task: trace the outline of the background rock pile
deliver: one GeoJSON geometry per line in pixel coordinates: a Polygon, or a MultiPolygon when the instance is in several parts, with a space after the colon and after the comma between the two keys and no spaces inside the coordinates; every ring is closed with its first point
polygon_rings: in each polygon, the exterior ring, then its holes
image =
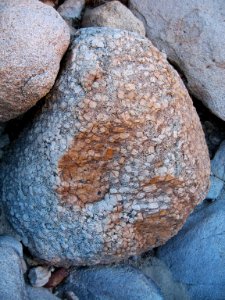
{"type": "Polygon", "coordinates": [[[173,0],[169,0],[166,6],[164,0],[154,1],[145,0],[141,1],[137,0],[130,0],[129,5],[130,9],[144,22],[147,35],[156,46],[167,54],[169,60],[179,66],[187,80],[187,85],[191,93],[201,100],[214,113],[225,121],[225,112],[224,103],[225,93],[224,86],[225,74],[224,69],[225,47],[225,34],[224,19],[225,15],[224,8],[225,4],[224,1],[207,1],[203,0],[195,1],[184,0],[180,1],[173,0]]]}
{"type": "Polygon", "coordinates": [[[169,299],[222,299],[225,291],[225,280],[223,256],[225,249],[224,220],[223,216],[225,171],[224,150],[225,129],[224,124],[224,90],[222,82],[224,78],[223,31],[222,21],[224,8],[222,1],[212,5],[211,0],[194,2],[168,0],[167,4],[160,0],[156,2],[148,0],[135,1],[33,0],[3,0],[0,4],[1,43],[0,84],[0,186],[1,190],[0,241],[0,262],[1,266],[0,299],[103,299],[169,299]],[[186,87],[194,98],[195,109],[186,87]],[[207,105],[211,112],[202,105],[198,100],[207,105]]]}

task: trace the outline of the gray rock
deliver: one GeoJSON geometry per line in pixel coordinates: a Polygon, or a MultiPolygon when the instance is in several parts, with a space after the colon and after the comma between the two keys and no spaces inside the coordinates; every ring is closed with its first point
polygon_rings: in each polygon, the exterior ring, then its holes
{"type": "Polygon", "coordinates": [[[225,291],[225,261],[224,257],[225,249],[225,213],[225,190],[217,200],[211,204],[203,203],[191,216],[180,232],[166,244],[158,249],[158,257],[163,260],[172,272],[175,279],[185,285],[190,295],[191,299],[206,300],[215,300],[224,299],[225,291]]]}
{"type": "Polygon", "coordinates": [[[8,235],[13,236],[13,237],[18,239],[19,241],[19,237],[18,235],[12,227],[8,221],[5,214],[4,210],[4,206],[2,202],[0,202],[0,235],[8,235]]]}
{"type": "Polygon", "coordinates": [[[67,0],[61,5],[60,5],[57,11],[67,23],[70,27],[71,28],[77,28],[81,20],[81,18],[82,12],[85,6],[85,0],[67,0]]]}
{"type": "Polygon", "coordinates": [[[212,175],[210,177],[210,188],[208,193],[206,197],[208,199],[214,200],[218,198],[221,192],[224,185],[224,181],[212,175]]]}
{"type": "Polygon", "coordinates": [[[156,46],[161,50],[165,51],[170,61],[176,63],[187,78],[187,85],[191,93],[201,100],[211,111],[225,121],[225,91],[224,87],[225,77],[225,64],[224,60],[225,54],[225,28],[224,24],[225,12],[225,1],[221,0],[216,1],[212,0],[183,0],[179,1],[173,0],[167,0],[166,5],[164,0],[153,1],[149,0],[130,0],[130,7],[134,14],[140,18],[145,23],[147,35],[156,46]]]}
{"type": "Polygon", "coordinates": [[[28,285],[27,284],[26,288],[29,299],[30,300],[58,300],[61,299],[57,297],[50,292],[45,288],[35,288],[28,285]]]}
{"type": "Polygon", "coordinates": [[[48,283],[49,279],[51,276],[51,269],[48,267],[43,267],[39,266],[37,267],[31,268],[29,272],[28,277],[32,286],[35,287],[41,287],[48,283]]]}
{"type": "Polygon", "coordinates": [[[124,5],[118,1],[111,1],[104,4],[93,9],[86,8],[82,22],[82,27],[108,27],[126,30],[139,33],[141,35],[145,36],[145,29],[143,23],[133,15],[131,11],[124,5]]]}
{"type": "Polygon", "coordinates": [[[129,300],[133,299],[138,300],[161,300],[163,299],[159,290],[152,280],[146,277],[138,270],[130,266],[105,266],[78,270],[71,273],[65,283],[59,289],[59,296],[68,291],[72,291],[81,300],[119,300],[117,299],[129,300]]]}
{"type": "Polygon", "coordinates": [[[3,248],[4,248],[8,247],[14,250],[20,258],[23,258],[23,251],[22,244],[13,237],[6,235],[1,235],[0,238],[0,247],[3,248]]]}
{"type": "Polygon", "coordinates": [[[212,161],[211,162],[211,171],[214,176],[223,181],[225,181],[225,140],[220,146],[215,155],[212,161]]]}
{"type": "Polygon", "coordinates": [[[220,146],[211,162],[211,170],[210,185],[210,189],[207,198],[212,199],[217,199],[220,194],[224,185],[225,181],[225,140],[220,146]]]}
{"type": "Polygon", "coordinates": [[[20,136],[7,153],[2,169],[3,183],[3,199],[8,219],[34,256],[56,265],[88,265],[115,262],[163,244],[180,229],[191,211],[206,195],[209,183],[210,165],[206,143],[199,119],[188,94],[176,71],[169,65],[163,55],[145,38],[132,32],[106,28],[87,28],[78,31],[65,60],[65,64],[52,92],[47,96],[45,105],[29,127],[20,136]]]}
{"type": "Polygon", "coordinates": [[[0,55],[1,59],[0,68],[0,121],[6,121],[15,117],[23,113],[33,106],[37,101],[47,94],[53,85],[59,69],[60,61],[69,44],[70,35],[68,26],[60,16],[53,8],[35,0],[2,0],[0,4],[0,45],[0,55]]]}
{"type": "Polygon", "coordinates": [[[21,252],[21,244],[16,240],[10,237],[0,237],[0,295],[1,299],[8,300],[26,300],[28,299],[25,287],[25,284],[23,276],[23,269],[21,257],[20,258],[21,252]],[[17,254],[20,253],[20,255],[17,254]]]}
{"type": "Polygon", "coordinates": [[[163,299],[168,300],[190,300],[187,290],[183,284],[174,280],[173,276],[171,272],[164,262],[157,258],[153,256],[148,255],[143,257],[138,257],[138,259],[133,261],[134,260],[129,260],[129,263],[133,266],[139,269],[144,275],[152,280],[160,289],[163,296],[163,299]]]}

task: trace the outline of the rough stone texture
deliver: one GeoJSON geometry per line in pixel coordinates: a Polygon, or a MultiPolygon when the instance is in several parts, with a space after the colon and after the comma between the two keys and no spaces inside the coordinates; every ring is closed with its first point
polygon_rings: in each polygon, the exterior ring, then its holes
{"type": "Polygon", "coordinates": [[[209,182],[209,158],[203,132],[198,117],[187,92],[177,73],[167,62],[163,55],[146,39],[132,32],[106,28],[90,28],[79,30],[67,56],[66,63],[54,88],[47,98],[42,113],[38,115],[29,129],[25,130],[8,153],[3,168],[3,197],[7,211],[7,217],[34,255],[57,265],[73,264],[78,265],[104,263],[120,260],[164,243],[179,230],[192,210],[206,195],[209,182]]]}
{"type": "Polygon", "coordinates": [[[59,64],[61,59],[69,44],[69,29],[67,25],[57,12],[53,8],[35,0],[3,0],[0,4],[0,45],[0,55],[1,59],[0,66],[0,121],[6,121],[15,117],[25,112],[37,102],[41,98],[47,94],[53,85],[59,69],[59,64]]]}
{"type": "Polygon", "coordinates": [[[65,295],[67,291],[72,291],[79,299],[86,300],[116,300],[120,299],[127,300],[133,299],[138,300],[163,300],[163,299],[159,290],[152,280],[146,277],[138,270],[130,266],[115,266],[113,267],[109,266],[107,267],[98,267],[87,269],[83,269],[72,272],[64,284],[59,289],[59,297],[65,295]]]}
{"type": "MultiPolygon", "coordinates": [[[[4,206],[2,202],[2,184],[3,180],[1,176],[2,175],[0,171],[0,235],[9,235],[15,238],[19,237],[8,221],[6,217],[5,211],[4,210],[4,206]]],[[[1,149],[0,151],[0,159],[2,159],[2,156],[4,152],[1,149]]],[[[0,125],[0,135],[2,135],[1,129],[3,128],[0,125]]]]}
{"type": "Polygon", "coordinates": [[[225,261],[224,257],[225,249],[225,234],[224,230],[225,224],[225,190],[223,192],[218,200],[210,204],[204,202],[191,216],[177,236],[170,240],[167,244],[160,248],[158,255],[168,266],[172,272],[176,280],[186,285],[186,287],[190,295],[191,299],[208,300],[216,299],[215,300],[223,299],[225,294],[225,261]]]}
{"type": "Polygon", "coordinates": [[[85,6],[85,0],[66,0],[63,4],[59,6],[58,10],[57,10],[58,12],[68,24],[69,26],[73,28],[78,26],[81,20],[81,15],[83,10],[85,6]]]}
{"type": "MultiPolygon", "coordinates": [[[[3,206],[1,202],[0,205],[0,235],[4,235],[5,234],[10,235],[16,238],[18,236],[8,221],[4,212],[3,206]]],[[[1,187],[1,183],[0,185],[1,187]]],[[[1,197],[0,199],[1,201],[1,197]]]]}
{"type": "Polygon", "coordinates": [[[216,199],[220,194],[224,185],[225,181],[225,140],[220,146],[213,159],[211,162],[211,168],[210,185],[210,189],[207,198],[212,199],[216,199]]]}
{"type": "Polygon", "coordinates": [[[209,1],[203,0],[184,0],[180,1],[172,0],[167,1],[165,6],[165,0],[154,1],[146,0],[130,0],[130,7],[133,12],[143,20],[146,26],[147,35],[158,48],[165,51],[171,61],[178,65],[187,78],[187,84],[191,92],[207,106],[218,116],[225,121],[225,91],[224,87],[225,75],[225,28],[224,24],[225,12],[225,1],[221,0],[216,1],[210,0],[209,1]]]}
{"type": "Polygon", "coordinates": [[[25,287],[25,284],[23,276],[22,265],[21,255],[22,247],[20,243],[16,240],[10,237],[5,237],[0,237],[0,295],[1,299],[8,300],[28,300],[27,295],[25,287]]]}
{"type": "Polygon", "coordinates": [[[108,2],[104,4],[93,9],[86,8],[82,22],[82,27],[108,27],[121,29],[139,33],[141,35],[145,36],[145,29],[143,23],[133,15],[131,11],[124,5],[118,1],[111,1],[113,2],[108,2]]]}

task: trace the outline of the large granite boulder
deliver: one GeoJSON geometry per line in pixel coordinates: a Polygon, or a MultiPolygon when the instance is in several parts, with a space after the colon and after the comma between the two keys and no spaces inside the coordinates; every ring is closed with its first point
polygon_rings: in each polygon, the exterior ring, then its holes
{"type": "Polygon", "coordinates": [[[225,294],[225,261],[224,257],[225,251],[225,213],[225,192],[222,192],[218,200],[210,204],[206,202],[201,205],[191,216],[181,231],[165,245],[160,248],[158,252],[158,257],[165,262],[172,272],[176,280],[185,285],[190,295],[191,299],[208,300],[214,300],[223,299],[225,294]]]}
{"type": "Polygon", "coordinates": [[[8,219],[22,238],[24,243],[35,256],[57,265],[88,265],[118,261],[164,243],[177,233],[195,206],[205,197],[208,187],[210,170],[208,152],[200,122],[191,100],[178,74],[167,62],[164,56],[145,38],[132,32],[106,28],[88,28],[78,31],[66,58],[66,63],[53,89],[47,98],[42,112],[34,120],[32,125],[24,131],[8,153],[2,168],[3,176],[3,199],[8,219]]]}
{"type": "Polygon", "coordinates": [[[82,21],[82,27],[108,27],[126,30],[139,33],[141,35],[145,36],[145,28],[142,22],[137,18],[133,14],[125,5],[118,1],[111,1],[97,7],[93,9],[87,8],[85,11],[82,21]]]}
{"type": "Polygon", "coordinates": [[[224,24],[225,12],[225,1],[185,0],[178,1],[174,0],[167,0],[166,5],[164,0],[153,1],[151,0],[130,0],[130,7],[134,14],[140,18],[146,26],[147,35],[158,48],[165,51],[171,61],[177,65],[184,74],[187,80],[187,85],[191,92],[198,98],[218,116],[225,121],[225,91],[224,87],[225,75],[225,28],[224,24]]]}
{"type": "Polygon", "coordinates": [[[68,26],[60,16],[53,8],[42,3],[36,0],[2,0],[0,4],[0,55],[1,59],[0,66],[0,121],[6,121],[15,117],[23,113],[33,106],[37,101],[47,94],[54,84],[59,68],[60,61],[69,44],[70,35],[68,26]]]}

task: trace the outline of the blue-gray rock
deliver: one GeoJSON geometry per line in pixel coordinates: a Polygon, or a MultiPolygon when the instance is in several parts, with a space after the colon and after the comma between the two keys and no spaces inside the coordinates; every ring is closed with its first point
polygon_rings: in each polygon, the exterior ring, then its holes
{"type": "Polygon", "coordinates": [[[221,192],[224,185],[224,181],[219,178],[212,175],[210,177],[210,188],[208,193],[206,197],[208,199],[214,200],[218,198],[221,192]]]}
{"type": "Polygon", "coordinates": [[[23,275],[23,269],[21,257],[21,244],[16,240],[10,237],[0,237],[0,299],[5,300],[27,300],[28,298],[25,286],[23,275]]]}
{"type": "Polygon", "coordinates": [[[147,35],[151,40],[161,51],[165,51],[168,57],[174,64],[179,66],[180,69],[184,74],[187,80],[187,85],[192,93],[210,108],[216,115],[225,121],[225,101],[224,103],[225,93],[224,85],[225,79],[225,28],[224,24],[225,12],[225,1],[221,0],[213,1],[215,0],[169,0],[165,2],[165,0],[159,0],[155,1],[149,0],[130,0],[130,7],[134,14],[140,18],[145,23],[147,35]]]}
{"type": "Polygon", "coordinates": [[[35,288],[28,285],[27,284],[26,289],[28,294],[29,300],[59,300],[59,298],[54,295],[45,288],[35,288]]]}
{"type": "Polygon", "coordinates": [[[70,274],[64,285],[59,288],[59,295],[72,290],[77,297],[81,300],[129,300],[133,299],[138,300],[162,300],[161,292],[159,290],[152,280],[146,277],[138,270],[130,266],[117,266],[113,267],[110,266],[90,268],[77,270],[70,274]]]}
{"type": "MultiPolygon", "coordinates": [[[[5,214],[4,210],[4,206],[2,202],[0,202],[0,235],[9,235],[20,240],[19,236],[18,235],[12,227],[8,221],[5,214]]],[[[1,188],[1,182],[0,183],[0,190],[1,188]]],[[[1,181],[1,177],[0,180],[1,181]]]]}
{"type": "Polygon", "coordinates": [[[3,236],[0,236],[0,247],[3,248],[9,247],[15,251],[20,258],[23,258],[23,251],[22,244],[19,242],[14,238],[10,236],[5,235],[1,235],[3,236]]]}
{"type": "Polygon", "coordinates": [[[223,181],[225,181],[225,140],[220,146],[215,155],[212,161],[211,162],[211,171],[214,176],[223,181]]]}
{"type": "Polygon", "coordinates": [[[48,267],[40,266],[29,269],[28,277],[32,286],[35,287],[41,287],[48,283],[49,279],[51,276],[51,269],[48,267]]]}
{"type": "Polygon", "coordinates": [[[144,257],[139,257],[133,261],[132,259],[128,261],[131,265],[137,268],[147,277],[154,281],[160,289],[164,299],[167,300],[191,300],[185,287],[182,283],[176,281],[173,277],[172,273],[163,261],[154,256],[148,255],[144,255],[144,257]]]}
{"type": "Polygon", "coordinates": [[[225,291],[225,206],[225,192],[223,191],[217,201],[210,204],[204,202],[191,216],[181,231],[165,245],[159,248],[157,256],[165,262],[172,272],[176,280],[185,285],[192,299],[205,300],[218,300],[224,299],[225,291]]]}
{"type": "Polygon", "coordinates": [[[211,169],[210,184],[210,188],[207,197],[209,199],[214,199],[218,198],[221,192],[225,182],[225,140],[220,146],[211,162],[211,169]]]}
{"type": "Polygon", "coordinates": [[[85,6],[85,0],[67,0],[62,3],[57,10],[58,12],[61,16],[67,23],[70,27],[72,34],[73,32],[73,28],[75,27],[77,28],[78,27],[82,17],[82,12],[85,6]]]}

